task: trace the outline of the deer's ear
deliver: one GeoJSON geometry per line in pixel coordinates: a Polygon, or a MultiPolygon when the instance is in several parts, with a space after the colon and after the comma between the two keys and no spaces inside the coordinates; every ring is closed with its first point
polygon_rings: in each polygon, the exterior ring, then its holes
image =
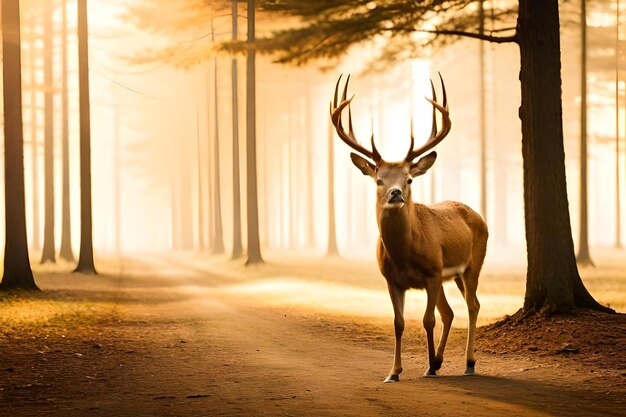
{"type": "Polygon", "coordinates": [[[431,168],[435,161],[437,156],[436,152],[432,152],[427,155],[421,158],[415,163],[411,165],[410,170],[410,176],[415,177],[425,174],[427,170],[431,168]]]}
{"type": "Polygon", "coordinates": [[[350,156],[353,163],[356,167],[360,169],[363,175],[371,176],[373,179],[375,176],[375,165],[366,159],[355,153],[351,153],[350,156]]]}

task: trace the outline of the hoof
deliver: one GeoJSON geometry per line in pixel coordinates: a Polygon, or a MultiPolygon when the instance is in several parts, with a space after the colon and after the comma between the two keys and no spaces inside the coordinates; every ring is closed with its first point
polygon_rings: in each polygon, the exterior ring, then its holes
{"type": "Polygon", "coordinates": [[[435,358],[434,362],[430,365],[430,368],[436,371],[441,369],[443,358],[435,358]]]}
{"type": "Polygon", "coordinates": [[[435,377],[437,376],[436,371],[435,369],[430,368],[424,373],[423,377],[435,377]]]}
{"type": "Polygon", "coordinates": [[[399,382],[399,375],[397,374],[390,374],[384,381],[384,383],[392,383],[399,382]]]}
{"type": "Polygon", "coordinates": [[[475,365],[476,361],[474,360],[468,360],[467,363],[466,369],[464,375],[469,376],[474,375],[475,373],[475,365]]]}

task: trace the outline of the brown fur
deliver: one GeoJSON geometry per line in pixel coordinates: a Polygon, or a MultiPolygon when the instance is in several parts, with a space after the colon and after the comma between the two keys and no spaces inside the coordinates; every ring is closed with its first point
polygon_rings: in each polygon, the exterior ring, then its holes
{"type": "Polygon", "coordinates": [[[386,381],[398,381],[401,369],[401,339],[404,328],[403,312],[405,292],[409,289],[426,289],[428,298],[424,319],[428,343],[429,365],[426,375],[435,375],[442,362],[447,338],[454,315],[446,299],[442,285],[443,281],[455,279],[466,300],[470,317],[467,350],[468,375],[473,373],[475,360],[473,349],[476,320],[480,305],[476,296],[479,275],[486,253],[488,234],[487,226],[481,217],[469,207],[459,202],[449,201],[429,206],[412,202],[410,183],[413,177],[423,175],[432,165],[437,155],[433,152],[414,164],[405,161],[389,163],[381,160],[376,165],[355,154],[351,155],[353,162],[363,173],[375,179],[378,185],[376,208],[377,218],[380,234],[377,247],[377,258],[379,267],[387,282],[395,314],[396,347],[393,367],[386,381]],[[433,332],[435,321],[434,312],[435,306],[440,312],[444,326],[438,347],[435,352],[433,332]],[[405,203],[394,203],[392,193],[400,195],[405,203]]]}

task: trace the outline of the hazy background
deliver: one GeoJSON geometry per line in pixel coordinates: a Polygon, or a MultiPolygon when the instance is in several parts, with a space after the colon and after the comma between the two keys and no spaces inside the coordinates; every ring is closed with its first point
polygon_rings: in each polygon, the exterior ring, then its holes
{"type": "MultiPolygon", "coordinates": [[[[166,250],[201,250],[199,243],[208,239],[206,228],[210,223],[210,154],[215,134],[214,111],[217,104],[219,116],[221,203],[226,252],[232,248],[231,56],[217,55],[218,103],[214,99],[213,78],[216,67],[210,52],[210,11],[206,11],[207,25],[174,32],[140,29],[128,11],[129,0],[89,0],[94,246],[97,255],[166,250]],[[155,51],[173,44],[189,47],[190,62],[204,61],[183,69],[162,61],[136,63],[155,51]],[[199,228],[200,215],[205,228],[199,228]]],[[[422,98],[430,93],[429,77],[435,78],[438,70],[444,76],[449,96],[453,129],[438,149],[438,160],[433,170],[413,183],[415,201],[459,200],[479,211],[479,41],[463,40],[420,60],[400,63],[382,73],[367,73],[377,43],[350,52],[337,67],[323,73],[313,66],[290,68],[271,64],[271,57],[257,57],[257,133],[260,235],[263,249],[322,255],[326,250],[328,231],[328,105],[339,73],[352,73],[351,90],[357,93],[353,106],[356,135],[366,144],[373,126],[378,148],[386,160],[402,159],[408,148],[410,116],[414,118],[416,139],[425,139],[430,131],[430,105],[422,98]]],[[[513,248],[510,262],[525,261],[522,185],[521,132],[517,114],[520,98],[518,75],[520,57],[516,45],[485,45],[485,59],[487,142],[487,214],[492,248],[513,248]]],[[[589,234],[592,247],[609,247],[615,244],[616,209],[615,164],[615,21],[614,3],[594,2],[589,5],[589,96],[588,119],[589,143],[589,234]]],[[[43,92],[41,0],[22,1],[24,113],[27,225],[31,250],[40,250],[43,220],[43,92]]],[[[374,210],[374,184],[350,164],[348,147],[335,137],[335,196],[338,246],[342,256],[372,259],[377,232],[374,210]]],[[[580,28],[564,6],[562,29],[563,103],[568,190],[574,240],[578,236],[580,73],[580,28]]],[[[69,2],[70,165],[73,245],[76,250],[79,242],[78,108],[75,3],[69,2]]],[[[239,57],[240,163],[245,168],[245,58],[239,57]]],[[[55,141],[57,225],[61,215],[60,140],[55,141]]],[[[214,16],[216,40],[230,38],[230,16],[214,16]]],[[[620,132],[624,132],[624,82],[619,81],[620,132]]],[[[283,24],[259,15],[259,33],[283,24]]],[[[60,87],[60,59],[55,59],[55,89],[60,87]]],[[[245,175],[242,175],[242,217],[245,221],[245,175]]],[[[623,185],[624,146],[621,138],[619,159],[623,185]]],[[[245,38],[245,18],[240,18],[240,36],[245,38]]],[[[60,114],[56,111],[55,130],[60,131],[60,114]]],[[[55,52],[60,48],[61,37],[55,35],[55,52]]],[[[161,19],[177,17],[156,11],[161,19]]],[[[61,15],[58,9],[54,18],[56,27],[61,15]]],[[[245,5],[240,5],[240,14],[245,15],[245,5]]],[[[57,248],[61,233],[57,227],[57,248]]]]}

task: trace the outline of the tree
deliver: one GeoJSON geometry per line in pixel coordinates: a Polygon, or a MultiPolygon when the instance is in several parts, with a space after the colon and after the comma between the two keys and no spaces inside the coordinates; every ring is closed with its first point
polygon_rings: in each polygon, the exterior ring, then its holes
{"type": "MultiPolygon", "coordinates": [[[[484,42],[479,42],[479,129],[480,163],[480,214],[487,223],[487,183],[486,179],[487,175],[486,150],[487,146],[486,133],[486,127],[485,78],[485,57],[484,42]]],[[[479,35],[484,35],[485,14],[484,11],[484,0],[478,0],[479,9],[478,14],[479,25],[478,30],[479,35]]]]}
{"type": "Polygon", "coordinates": [[[202,251],[205,247],[204,240],[204,225],[203,202],[203,195],[202,190],[203,186],[202,173],[201,142],[200,129],[199,110],[197,104],[196,119],[197,164],[198,174],[198,245],[198,249],[202,251]]]}
{"type": "MultiPolygon", "coordinates": [[[[224,254],[223,232],[221,208],[220,166],[219,128],[219,111],[218,88],[218,73],[217,56],[214,59],[214,75],[213,79],[214,95],[214,130],[213,169],[213,217],[213,235],[211,240],[212,246],[212,253],[216,255],[224,254]]],[[[213,22],[211,24],[211,36],[213,43],[215,40],[214,35],[213,22]]]]}
{"type": "Polygon", "coordinates": [[[615,248],[622,248],[622,234],[620,199],[619,172],[619,52],[619,0],[616,2],[615,23],[615,248]]]}
{"type": "Polygon", "coordinates": [[[0,290],[20,289],[37,290],[30,265],[27,242],[25,206],[23,146],[22,101],[20,16],[19,0],[3,0],[1,5],[2,35],[4,122],[5,170],[5,245],[3,278],[0,284],[0,290]]]}
{"type": "Polygon", "coordinates": [[[581,266],[594,266],[593,262],[590,257],[588,239],[588,221],[587,168],[587,161],[588,157],[587,146],[587,40],[586,0],[581,0],[581,85],[580,126],[580,214],[579,218],[580,224],[579,246],[578,250],[577,261],[581,266]]]}
{"type": "Polygon", "coordinates": [[[66,261],[70,262],[74,262],[74,256],[71,244],[71,227],[70,204],[70,185],[69,162],[69,115],[68,92],[68,55],[67,46],[68,42],[67,23],[67,0],[62,0],[62,23],[61,56],[61,79],[62,85],[61,92],[62,96],[61,103],[62,114],[61,118],[62,128],[61,132],[62,140],[62,217],[61,232],[60,257],[66,261]]]}
{"type": "MultiPolygon", "coordinates": [[[[239,137],[238,82],[238,73],[237,56],[233,55],[231,59],[232,105],[232,130],[233,186],[233,242],[232,259],[239,259],[243,254],[241,224],[241,202],[240,179],[239,152],[239,137]]],[[[238,13],[237,0],[232,0],[231,19],[232,17],[232,40],[236,42],[238,35],[238,13]]]]}
{"type": "MultiPolygon", "coordinates": [[[[246,113],[247,117],[246,136],[247,147],[246,151],[247,171],[247,215],[248,237],[248,257],[246,263],[247,265],[263,263],[260,246],[258,208],[257,175],[256,162],[256,97],[255,74],[255,57],[256,51],[253,49],[249,49],[247,55],[247,86],[246,113]]],[[[247,40],[249,44],[255,42],[255,0],[248,0],[248,29],[247,40]]]]}
{"type": "MultiPolygon", "coordinates": [[[[492,33],[513,32],[510,36],[477,33],[473,29],[477,20],[468,6],[472,1],[427,0],[420,2],[409,0],[364,3],[358,0],[339,2],[302,2],[295,0],[281,0],[267,4],[268,8],[302,18],[302,24],[297,27],[278,31],[256,42],[254,47],[261,52],[274,53],[278,62],[300,65],[315,59],[338,58],[352,45],[369,41],[376,37],[385,37],[388,43],[377,61],[378,65],[409,57],[424,46],[440,46],[459,38],[465,37],[497,43],[514,42],[520,47],[521,104],[519,111],[522,128],[522,147],[524,175],[524,193],[528,266],[526,292],[523,308],[525,312],[564,312],[579,308],[614,311],[600,305],[586,290],[577,269],[569,215],[565,173],[561,93],[559,13],[558,0],[519,0],[517,13],[513,10],[493,10],[492,15],[502,20],[517,15],[517,26],[499,28],[492,33]],[[410,35],[416,32],[431,34],[425,42],[410,35]],[[429,19],[436,15],[438,23],[434,26],[429,19]]],[[[229,44],[226,48],[247,48],[245,44],[229,44]]]]}
{"type": "Polygon", "coordinates": [[[51,2],[46,2],[44,9],[44,34],[43,38],[44,48],[44,85],[45,89],[44,112],[45,117],[44,124],[44,238],[41,263],[52,262],[56,262],[55,245],[55,220],[54,187],[54,87],[53,60],[53,8],[51,2]]]}
{"type": "MultiPolygon", "coordinates": [[[[37,107],[38,88],[36,75],[37,69],[36,63],[37,59],[37,50],[35,46],[37,42],[34,36],[34,31],[31,31],[33,34],[29,41],[29,61],[30,113],[30,132],[32,189],[32,239],[31,244],[34,249],[38,250],[41,246],[40,237],[39,192],[39,173],[38,152],[39,142],[38,144],[37,107]]],[[[35,25],[36,23],[30,23],[35,25]]]]}
{"type": "Polygon", "coordinates": [[[77,8],[78,18],[79,92],[80,126],[80,180],[81,195],[80,199],[81,215],[81,240],[78,264],[75,271],[87,274],[96,274],[93,256],[91,178],[91,146],[90,113],[89,74],[87,0],[78,0],[77,8]]]}

